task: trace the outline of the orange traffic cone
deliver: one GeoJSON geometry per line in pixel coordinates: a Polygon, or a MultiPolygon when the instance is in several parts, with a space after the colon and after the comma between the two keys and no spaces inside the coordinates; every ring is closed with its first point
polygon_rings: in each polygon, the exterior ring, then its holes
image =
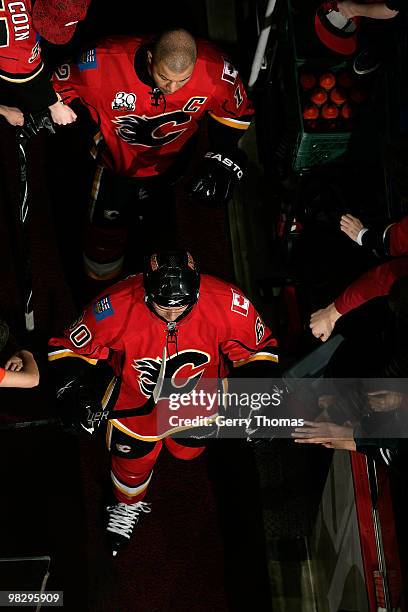
{"type": "Polygon", "coordinates": [[[330,94],[330,98],[333,103],[339,106],[340,106],[346,102],[346,95],[344,91],[339,88],[335,88],[331,90],[330,94]]]}
{"type": "Polygon", "coordinates": [[[324,119],[335,119],[337,118],[339,114],[339,110],[337,106],[333,104],[329,103],[325,104],[324,104],[321,110],[321,114],[324,119]]]}
{"type": "Polygon", "coordinates": [[[336,79],[334,74],[330,72],[327,72],[322,74],[319,79],[319,85],[324,89],[328,91],[332,89],[335,85],[336,83],[336,79]]]}
{"type": "Polygon", "coordinates": [[[306,120],[314,120],[318,118],[319,116],[319,111],[318,107],[314,104],[306,104],[303,110],[303,118],[306,120]]]}
{"type": "Polygon", "coordinates": [[[318,106],[320,106],[324,104],[327,100],[327,93],[322,89],[315,89],[310,96],[311,102],[318,106]]]}

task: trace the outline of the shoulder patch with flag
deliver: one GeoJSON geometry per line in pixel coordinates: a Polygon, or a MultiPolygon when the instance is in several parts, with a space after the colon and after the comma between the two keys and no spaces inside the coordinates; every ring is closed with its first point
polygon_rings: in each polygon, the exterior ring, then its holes
{"type": "Polygon", "coordinates": [[[236,291],[232,289],[232,296],[231,311],[247,317],[248,315],[250,303],[248,299],[236,291]]]}
{"type": "Polygon", "coordinates": [[[114,316],[114,310],[111,303],[110,296],[104,296],[94,303],[93,307],[93,311],[96,321],[100,321],[110,316],[114,316]]]}

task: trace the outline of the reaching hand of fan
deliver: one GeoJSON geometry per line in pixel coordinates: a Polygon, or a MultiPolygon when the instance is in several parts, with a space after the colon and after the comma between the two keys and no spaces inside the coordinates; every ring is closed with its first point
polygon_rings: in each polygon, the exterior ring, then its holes
{"type": "Polygon", "coordinates": [[[10,357],[5,364],[4,368],[0,368],[0,387],[17,388],[31,388],[37,386],[39,383],[39,371],[36,362],[32,353],[26,350],[20,350],[10,357]]]}
{"type": "Polygon", "coordinates": [[[350,0],[337,1],[337,9],[345,18],[349,19],[361,16],[361,17],[365,17],[377,19],[389,19],[394,17],[398,14],[398,10],[389,9],[386,2],[354,2],[350,0]]]}
{"type": "Polygon", "coordinates": [[[350,214],[342,215],[340,222],[340,227],[341,231],[345,233],[351,239],[361,245],[361,239],[359,240],[359,235],[361,237],[361,231],[365,228],[361,221],[356,217],[350,214]]]}
{"type": "Polygon", "coordinates": [[[337,2],[337,9],[339,13],[348,19],[361,15],[360,9],[360,5],[356,3],[349,0],[345,0],[337,2]]]}
{"type": "Polygon", "coordinates": [[[9,124],[13,126],[22,126],[24,123],[24,114],[19,108],[2,105],[0,105],[0,115],[4,117],[9,124]]]}
{"type": "Polygon", "coordinates": [[[334,423],[326,422],[315,422],[305,421],[304,426],[295,428],[295,431],[291,434],[294,442],[304,444],[319,444],[327,448],[354,451],[356,450],[356,446],[353,429],[351,423],[347,423],[343,426],[334,423]]]}
{"type": "Polygon", "coordinates": [[[336,310],[334,302],[327,307],[312,313],[310,321],[310,327],[313,335],[323,342],[327,341],[333,330],[336,322],[342,315],[336,310]]]}

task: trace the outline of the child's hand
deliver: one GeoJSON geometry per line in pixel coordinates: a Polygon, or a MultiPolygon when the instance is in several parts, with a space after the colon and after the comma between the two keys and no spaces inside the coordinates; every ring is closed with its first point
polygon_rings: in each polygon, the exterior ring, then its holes
{"type": "Polygon", "coordinates": [[[337,3],[337,9],[345,18],[350,19],[361,15],[358,4],[350,0],[344,0],[337,3]]]}
{"type": "Polygon", "coordinates": [[[24,126],[24,116],[21,110],[15,107],[11,107],[2,105],[0,105],[0,114],[7,120],[10,125],[15,126],[24,126]]]}
{"type": "Polygon", "coordinates": [[[58,125],[67,125],[74,122],[77,117],[75,113],[69,106],[62,103],[59,101],[54,104],[48,107],[49,108],[53,122],[58,125]]]}
{"type": "Polygon", "coordinates": [[[20,357],[18,353],[17,353],[11,357],[6,363],[5,366],[5,370],[8,370],[12,371],[17,372],[23,369],[23,361],[21,357],[20,357]]]}

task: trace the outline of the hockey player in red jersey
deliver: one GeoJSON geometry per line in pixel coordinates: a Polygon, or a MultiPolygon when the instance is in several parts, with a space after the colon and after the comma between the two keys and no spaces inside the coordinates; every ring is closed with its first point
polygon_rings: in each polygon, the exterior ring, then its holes
{"type": "Polygon", "coordinates": [[[85,19],[91,0],[35,0],[33,10],[33,20],[35,28],[43,38],[52,43],[58,45],[63,45],[69,42],[74,35],[78,22],[85,19]]]}
{"type": "MultiPolygon", "coordinates": [[[[169,401],[173,393],[191,393],[200,389],[215,391],[219,381],[240,367],[244,377],[254,367],[259,377],[277,376],[277,342],[250,302],[236,287],[208,275],[200,275],[192,256],[186,252],[165,252],[150,256],[145,272],[117,283],[95,301],[62,337],[51,339],[49,359],[57,381],[57,397],[62,406],[87,429],[93,426],[101,409],[88,378],[101,362],[109,362],[114,374],[103,399],[102,408],[118,410],[140,407],[140,415],[110,420],[108,427],[108,444],[111,452],[112,478],[115,501],[107,510],[107,531],[111,535],[114,556],[120,546],[129,539],[141,512],[150,511],[148,505],[142,502],[152,475],[153,467],[164,444],[173,455],[182,459],[192,459],[204,451],[203,442],[192,437],[174,438],[174,434],[189,427],[178,426],[171,419],[174,412],[169,401]],[[161,387],[159,398],[151,399],[160,381],[161,387]]],[[[202,401],[195,414],[214,418],[220,406],[202,401]]]]}
{"type": "Polygon", "coordinates": [[[96,138],[99,149],[98,164],[94,180],[89,211],[89,224],[85,247],[85,269],[90,277],[100,280],[117,277],[122,269],[130,209],[136,210],[145,223],[140,235],[146,253],[163,246],[173,234],[174,216],[170,186],[182,174],[193,153],[193,138],[203,117],[208,117],[208,131],[211,150],[206,153],[191,185],[191,191],[197,197],[213,205],[220,205],[230,198],[233,185],[242,178],[243,170],[238,142],[250,123],[253,111],[237,71],[222,52],[209,42],[196,40],[185,30],[170,30],[155,40],[145,37],[125,37],[108,39],[97,47],[84,53],[78,63],[61,66],[54,78],[54,87],[65,103],[79,98],[88,108],[100,131],[96,138]]]}
{"type": "MultiPolygon", "coordinates": [[[[62,104],[59,97],[52,88],[51,77],[45,66],[41,57],[40,37],[33,23],[33,4],[31,0],[12,1],[8,0],[0,0],[0,78],[4,95],[16,108],[6,106],[1,114],[13,125],[21,125],[21,117],[17,116],[16,112],[39,113],[48,109],[55,124],[65,125],[74,121],[76,116],[72,109],[62,104]]],[[[53,2],[47,3],[37,0],[36,9],[52,10],[53,2]]],[[[69,22],[69,14],[70,6],[73,0],[68,0],[64,5],[64,12],[69,22]]],[[[71,36],[74,31],[66,27],[66,32],[71,36]]],[[[58,22],[54,22],[54,28],[58,30],[58,22]]]]}

